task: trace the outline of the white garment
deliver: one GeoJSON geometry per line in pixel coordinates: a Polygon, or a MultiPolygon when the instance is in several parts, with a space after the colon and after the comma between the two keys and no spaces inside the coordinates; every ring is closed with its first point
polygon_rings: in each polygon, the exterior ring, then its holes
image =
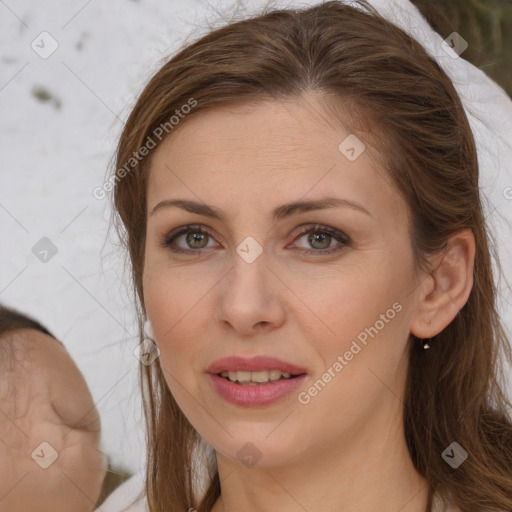
{"type": "MultiPolygon", "coordinates": [[[[480,185],[482,194],[492,208],[497,210],[508,223],[508,234],[499,234],[500,226],[490,226],[498,229],[497,239],[504,240],[510,239],[510,225],[512,225],[512,194],[507,198],[505,191],[512,187],[512,102],[503,89],[480,70],[453,52],[444,44],[441,36],[433,30],[417,8],[407,0],[369,0],[372,5],[386,18],[394,23],[420,42],[430,55],[433,56],[452,80],[463,103],[475,138],[480,168],[480,185]]],[[[143,489],[143,477],[141,472],[122,484],[95,512],[121,512],[143,489]]],[[[126,512],[148,512],[146,499],[127,509],[126,512]]],[[[508,259],[506,251],[503,247],[500,252],[505,273],[512,267],[512,260],[508,259]]],[[[276,2],[276,7],[298,7],[297,2],[276,2]]],[[[300,7],[320,3],[316,1],[303,2],[300,7]]],[[[494,211],[488,211],[487,218],[492,217],[494,211]]],[[[484,200],[484,209],[488,206],[484,200]]]]}
{"type": "Polygon", "coordinates": [[[143,493],[144,487],[144,475],[142,471],[133,476],[118,487],[103,503],[95,512],[148,512],[147,502],[144,496],[139,500],[137,500],[138,496],[143,493]],[[133,503],[136,499],[137,501],[133,503]]]}

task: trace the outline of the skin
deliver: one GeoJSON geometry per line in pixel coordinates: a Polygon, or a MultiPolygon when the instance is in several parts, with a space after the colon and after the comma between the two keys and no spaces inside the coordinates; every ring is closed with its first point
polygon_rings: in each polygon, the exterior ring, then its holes
{"type": "Polygon", "coordinates": [[[424,512],[427,498],[427,484],[414,469],[405,443],[402,422],[402,404],[407,366],[406,345],[410,332],[422,338],[432,337],[446,327],[465,303],[471,290],[475,240],[468,230],[454,236],[446,253],[433,258],[431,274],[414,269],[407,206],[390,183],[376,153],[366,150],[352,163],[337,148],[350,133],[345,127],[331,123],[317,96],[311,94],[289,100],[218,108],[188,120],[155,150],[148,187],[148,215],[143,285],[146,314],[151,321],[167,384],[184,414],[216,451],[221,483],[221,496],[212,511],[352,512],[364,510],[424,512]],[[347,350],[360,332],[373,325],[397,301],[403,308],[306,406],[298,402],[296,393],[265,407],[240,407],[224,401],[212,388],[206,369],[216,359],[232,355],[270,355],[306,368],[309,375],[298,392],[306,390],[347,350]],[[275,206],[302,199],[314,199],[330,195],[356,202],[370,213],[342,207],[303,212],[273,223],[270,213],[275,206]],[[174,244],[193,253],[185,256],[160,245],[171,230],[190,224],[211,228],[213,237],[191,246],[183,235],[174,244]],[[352,243],[331,255],[322,255],[325,250],[341,244],[335,240],[310,243],[299,227],[316,224],[332,227],[349,236],[352,243]],[[150,214],[161,200],[183,198],[211,204],[225,213],[225,222],[169,206],[150,214]],[[256,239],[264,251],[253,263],[247,263],[235,250],[248,235],[256,239]],[[238,459],[236,453],[250,441],[262,457],[249,468],[238,459]]]}
{"type": "Polygon", "coordinates": [[[93,510],[100,493],[106,470],[105,458],[99,449],[100,439],[100,429],[99,416],[84,378],[66,350],[51,337],[35,329],[20,329],[6,334],[1,343],[9,343],[12,353],[6,350],[0,375],[0,489],[0,509],[4,512],[15,512],[33,510],[40,512],[89,512],[93,510]],[[36,459],[41,461],[50,455],[51,449],[44,447],[35,450],[43,442],[47,442],[58,454],[58,458],[47,468],[41,467],[30,455],[35,452],[36,459]]]}

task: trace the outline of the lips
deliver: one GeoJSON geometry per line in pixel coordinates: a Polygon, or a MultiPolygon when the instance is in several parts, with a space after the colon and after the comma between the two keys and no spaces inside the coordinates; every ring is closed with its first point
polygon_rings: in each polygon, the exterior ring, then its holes
{"type": "Polygon", "coordinates": [[[278,370],[295,376],[307,373],[306,369],[270,356],[257,356],[248,358],[239,356],[232,356],[217,360],[208,367],[207,372],[211,374],[219,374],[226,371],[236,371],[255,372],[267,370],[278,370]]]}
{"type": "Polygon", "coordinates": [[[304,382],[307,378],[306,373],[292,378],[278,380],[262,384],[257,384],[251,385],[235,383],[216,374],[208,374],[209,380],[213,390],[225,401],[240,407],[262,407],[270,405],[290,397],[304,382]]]}

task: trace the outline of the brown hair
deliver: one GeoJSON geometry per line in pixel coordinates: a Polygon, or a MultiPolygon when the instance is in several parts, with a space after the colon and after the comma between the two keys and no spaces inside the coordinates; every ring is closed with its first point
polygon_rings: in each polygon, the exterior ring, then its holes
{"type": "Polygon", "coordinates": [[[60,343],[49,330],[36,320],[23,313],[16,310],[0,304],[0,338],[7,333],[19,329],[26,329],[28,328],[37,330],[50,336],[60,343]]]}
{"type": "MultiPolygon", "coordinates": [[[[503,373],[500,350],[510,363],[512,353],[495,307],[496,289],[493,277],[490,239],[485,227],[478,187],[478,161],[472,133],[459,97],[449,77],[415,40],[379,15],[369,4],[361,0],[358,8],[331,1],[304,10],[274,10],[219,28],[183,48],[154,75],[140,96],[127,122],[117,147],[116,168],[120,170],[170,116],[192,98],[198,104],[180,123],[226,102],[290,99],[312,90],[330,106],[333,120],[338,106],[360,113],[358,130],[352,122],[352,131],[379,148],[392,181],[408,205],[411,225],[411,240],[417,268],[427,269],[427,256],[443,250],[449,237],[462,229],[471,228],[476,242],[473,288],[468,300],[451,324],[431,340],[432,348],[426,353],[412,334],[409,340],[409,363],[403,420],[411,461],[430,486],[427,510],[431,510],[434,493],[466,512],[489,510],[512,510],[512,423],[506,409],[510,405],[500,383],[503,373]],[[454,471],[440,455],[455,440],[470,454],[467,460],[454,471]]],[[[219,474],[213,459],[208,490],[201,501],[193,490],[192,451],[201,439],[171,396],[158,361],[155,365],[141,367],[140,375],[147,426],[148,458],[146,489],[150,512],[194,508],[201,512],[209,512],[220,494],[219,474]]],[[[114,200],[114,223],[129,255],[141,338],[144,309],[142,286],[146,224],[146,191],[151,155],[131,164],[133,169],[115,177],[114,200]]]]}
{"type": "Polygon", "coordinates": [[[39,322],[33,318],[15,309],[0,304],[0,364],[8,365],[4,368],[10,368],[14,363],[14,359],[13,350],[10,337],[14,332],[20,329],[33,329],[43,333],[51,337],[60,344],[64,346],[62,342],[55,337],[50,331],[39,322]]]}

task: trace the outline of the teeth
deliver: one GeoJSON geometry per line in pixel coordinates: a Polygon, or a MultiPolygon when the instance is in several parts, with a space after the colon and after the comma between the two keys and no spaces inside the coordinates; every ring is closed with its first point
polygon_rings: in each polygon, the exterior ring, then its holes
{"type": "Polygon", "coordinates": [[[242,384],[255,385],[259,383],[267,383],[270,381],[275,381],[283,378],[287,379],[291,378],[291,374],[286,372],[282,372],[278,370],[266,370],[255,372],[241,371],[225,371],[221,373],[221,376],[227,378],[233,382],[238,382],[242,384]]]}

